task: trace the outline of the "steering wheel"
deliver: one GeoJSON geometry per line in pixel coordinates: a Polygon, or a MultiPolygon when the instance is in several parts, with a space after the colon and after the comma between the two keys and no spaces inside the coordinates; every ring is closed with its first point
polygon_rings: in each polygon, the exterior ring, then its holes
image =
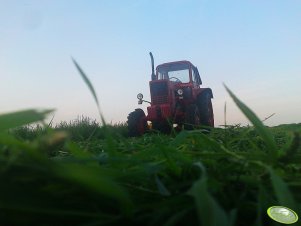
{"type": "Polygon", "coordinates": [[[171,77],[168,79],[175,79],[176,81],[177,82],[182,83],[181,80],[175,77],[171,77]]]}

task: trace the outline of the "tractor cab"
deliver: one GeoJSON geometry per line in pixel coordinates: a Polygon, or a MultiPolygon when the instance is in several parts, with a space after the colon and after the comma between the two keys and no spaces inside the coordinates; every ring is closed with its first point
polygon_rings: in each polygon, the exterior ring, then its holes
{"type": "Polygon", "coordinates": [[[157,65],[156,72],[156,79],[159,80],[168,80],[177,83],[184,83],[189,84],[189,83],[194,85],[197,86],[201,85],[202,83],[198,70],[191,62],[187,61],[175,61],[177,62],[165,63],[158,66],[157,65]]]}

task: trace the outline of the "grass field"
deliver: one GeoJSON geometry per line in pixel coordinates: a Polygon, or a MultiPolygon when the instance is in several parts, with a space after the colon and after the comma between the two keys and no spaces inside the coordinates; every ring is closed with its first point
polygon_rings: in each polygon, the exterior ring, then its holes
{"type": "MultiPolygon", "coordinates": [[[[101,225],[201,225],[205,226],[222,225],[252,225],[256,226],[281,225],[267,217],[266,211],[270,206],[279,205],[287,206],[301,215],[301,153],[300,124],[286,125],[271,128],[265,127],[252,111],[229,90],[227,90],[237,105],[253,125],[248,127],[232,126],[212,129],[210,133],[205,134],[199,129],[166,135],[153,132],[138,138],[128,138],[125,124],[113,125],[101,124],[88,118],[81,117],[71,122],[63,122],[57,126],[44,125],[32,127],[23,125],[43,121],[52,110],[43,111],[29,110],[0,115],[0,225],[37,225],[41,226],[64,225],[92,226],[101,225]]],[[[95,90],[84,76],[84,78],[91,91],[95,90]]],[[[95,92],[92,92],[95,99],[99,108],[95,92]]]]}
{"type": "Polygon", "coordinates": [[[262,127],[263,132],[254,127],[229,126],[225,129],[215,128],[208,134],[204,134],[199,130],[187,131],[166,135],[153,132],[138,138],[127,138],[126,125],[100,126],[93,120],[83,117],[68,123],[64,122],[54,127],[43,126],[33,127],[25,126],[7,131],[10,125],[5,126],[2,122],[8,122],[7,118],[12,116],[17,124],[19,118],[25,119],[24,114],[28,114],[27,120],[34,121],[34,117],[43,117],[47,113],[31,111],[0,116],[1,128],[0,145],[0,225],[186,225],[187,221],[191,225],[279,225],[267,217],[266,212],[267,208],[274,205],[282,205],[290,207],[300,214],[301,204],[301,159],[300,136],[295,132],[301,130],[301,125],[286,125],[270,128],[262,127]]]}

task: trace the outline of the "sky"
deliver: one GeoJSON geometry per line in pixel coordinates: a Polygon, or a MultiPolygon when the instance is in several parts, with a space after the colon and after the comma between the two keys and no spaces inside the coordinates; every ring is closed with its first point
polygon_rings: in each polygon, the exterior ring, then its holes
{"type": "Polygon", "coordinates": [[[136,108],[146,109],[148,104],[138,105],[136,96],[139,92],[143,93],[146,100],[150,100],[149,85],[151,70],[149,51],[153,53],[156,65],[167,62],[182,60],[188,60],[198,67],[203,83],[202,87],[211,87],[214,95],[213,104],[216,126],[225,124],[224,107],[226,103],[226,122],[233,125],[240,124],[245,125],[249,122],[236,106],[224,88],[223,83],[227,85],[234,93],[262,119],[275,114],[264,123],[269,126],[301,122],[301,0],[137,0],[0,0],[0,96],[0,114],[27,109],[57,109],[48,120],[54,117],[54,122],[69,121],[84,116],[99,120],[98,111],[91,93],[73,65],[71,57],[75,59],[86,73],[95,88],[105,120],[112,123],[126,122],[128,114],[136,108]]]}

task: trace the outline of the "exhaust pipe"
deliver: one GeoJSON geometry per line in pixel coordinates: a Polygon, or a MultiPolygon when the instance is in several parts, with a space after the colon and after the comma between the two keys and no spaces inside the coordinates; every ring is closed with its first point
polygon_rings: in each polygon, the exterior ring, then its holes
{"type": "Polygon", "coordinates": [[[151,76],[152,80],[153,80],[157,79],[155,78],[154,67],[154,59],[152,54],[150,51],[149,55],[150,53],[151,60],[152,72],[151,76]]]}

